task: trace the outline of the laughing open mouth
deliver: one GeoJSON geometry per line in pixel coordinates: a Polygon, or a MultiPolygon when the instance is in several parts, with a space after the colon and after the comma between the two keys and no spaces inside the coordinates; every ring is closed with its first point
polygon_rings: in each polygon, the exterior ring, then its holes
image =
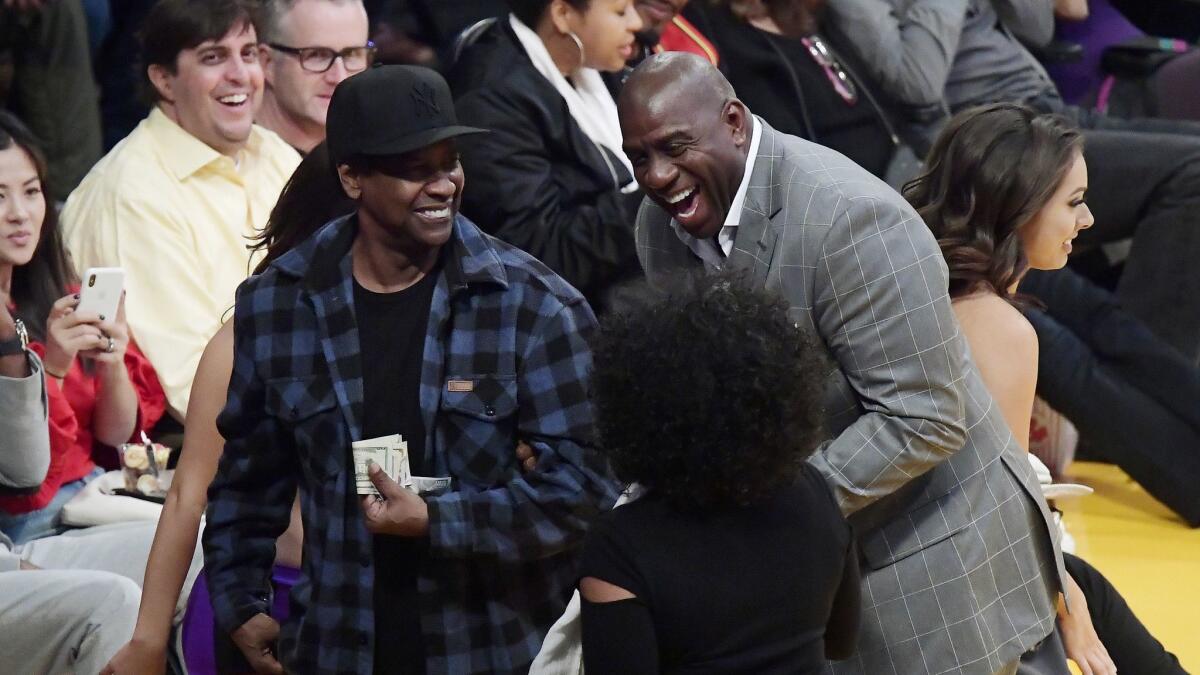
{"type": "Polygon", "coordinates": [[[696,208],[699,202],[699,193],[697,187],[690,187],[665,196],[664,199],[675,217],[685,219],[695,214],[696,208]]]}

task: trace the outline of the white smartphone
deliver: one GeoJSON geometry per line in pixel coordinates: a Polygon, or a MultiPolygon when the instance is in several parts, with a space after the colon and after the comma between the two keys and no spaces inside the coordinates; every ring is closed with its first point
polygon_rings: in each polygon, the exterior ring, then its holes
{"type": "Polygon", "coordinates": [[[76,308],[77,312],[92,312],[111,320],[115,318],[123,291],[124,273],[123,268],[88,268],[81,281],[80,301],[76,308]]]}

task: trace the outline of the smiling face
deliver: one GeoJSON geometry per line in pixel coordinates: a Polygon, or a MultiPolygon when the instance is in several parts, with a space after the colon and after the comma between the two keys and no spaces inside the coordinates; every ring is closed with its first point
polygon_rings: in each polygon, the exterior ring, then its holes
{"type": "Polygon", "coordinates": [[[694,238],[709,238],[715,236],[724,222],[745,170],[751,130],[751,119],[744,105],[735,99],[726,101],[720,105],[705,105],[683,96],[680,88],[672,87],[641,102],[638,96],[621,97],[620,112],[624,151],[631,161],[637,182],[648,197],[667,212],[694,238]]]}
{"type": "Polygon", "coordinates": [[[264,75],[259,61],[259,49],[254,27],[248,23],[239,23],[218,40],[209,40],[178,53],[173,71],[161,65],[150,65],[149,76],[161,98],[160,105],[165,113],[186,131],[222,154],[233,155],[243,147],[250,135],[255,115],[261,102],[264,75]]]}
{"type": "Polygon", "coordinates": [[[1081,230],[1091,227],[1094,219],[1084,199],[1088,184],[1086,163],[1081,153],[1077,153],[1069,169],[1046,204],[1025,224],[1018,228],[1017,232],[1030,267],[1041,270],[1059,269],[1065,265],[1072,248],[1072,242],[1081,230]]]}
{"type": "MultiPolygon", "coordinates": [[[[350,74],[342,59],[336,59],[331,67],[323,73],[304,71],[297,56],[265,49],[266,61],[264,67],[268,92],[280,110],[300,126],[324,129],[330,100],[335,87],[350,74]]],[[[322,47],[338,52],[351,47],[362,47],[368,43],[368,17],[362,4],[354,2],[341,3],[324,0],[298,0],[279,19],[277,42],[293,48],[322,47]]]]}
{"type": "MultiPolygon", "coordinates": [[[[635,33],[643,28],[642,20],[635,8],[633,0],[591,0],[582,12],[561,1],[562,10],[558,21],[577,36],[583,46],[584,66],[598,70],[613,72],[620,71],[635,52],[635,33]]],[[[553,15],[557,8],[551,9],[553,15]]]]}
{"type": "Polygon", "coordinates": [[[43,222],[46,212],[46,201],[36,166],[27,152],[15,143],[0,152],[0,266],[16,267],[27,264],[32,258],[39,242],[43,222]]]}
{"type": "Polygon", "coordinates": [[[342,184],[348,196],[358,202],[360,221],[365,226],[377,227],[407,249],[427,249],[439,247],[447,242],[451,236],[454,217],[458,210],[465,181],[456,144],[453,140],[446,140],[400,156],[373,158],[368,162],[370,169],[360,173],[343,164],[339,168],[342,184]]]}

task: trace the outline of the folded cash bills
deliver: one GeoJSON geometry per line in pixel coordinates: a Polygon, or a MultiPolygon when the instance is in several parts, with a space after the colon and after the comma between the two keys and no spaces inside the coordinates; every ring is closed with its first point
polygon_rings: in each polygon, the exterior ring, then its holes
{"type": "Polygon", "coordinates": [[[380,495],[369,477],[368,470],[370,463],[378,464],[385,474],[400,485],[406,487],[411,485],[410,469],[407,444],[399,434],[358,441],[352,443],[357,495],[380,495]]]}

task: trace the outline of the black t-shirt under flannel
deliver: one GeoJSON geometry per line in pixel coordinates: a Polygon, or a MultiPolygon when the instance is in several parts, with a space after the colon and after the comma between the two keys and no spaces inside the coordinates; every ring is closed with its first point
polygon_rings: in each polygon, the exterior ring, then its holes
{"type": "MultiPolygon", "coordinates": [[[[419,396],[425,337],[433,292],[438,274],[434,270],[408,289],[391,293],[373,293],[355,282],[354,301],[360,341],[364,405],[363,438],[372,438],[399,433],[407,443],[411,470],[414,475],[424,475],[425,428],[421,415],[419,396]]],[[[375,535],[373,539],[375,578],[375,673],[425,673],[416,580],[425,551],[425,542],[389,535],[375,535]]]]}

